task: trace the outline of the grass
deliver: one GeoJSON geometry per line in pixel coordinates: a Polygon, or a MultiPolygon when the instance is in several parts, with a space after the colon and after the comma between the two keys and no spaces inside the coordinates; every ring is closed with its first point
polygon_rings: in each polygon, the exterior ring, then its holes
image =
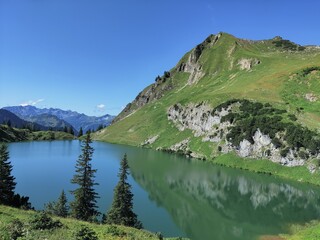
{"type": "MultiPolygon", "coordinates": [[[[37,213],[34,211],[27,211],[0,205],[0,239],[4,240],[11,239],[6,237],[7,228],[13,220],[18,219],[24,223],[25,232],[25,236],[18,239],[27,239],[38,240],[36,239],[59,240],[63,239],[66,240],[74,240],[74,233],[82,226],[86,226],[93,230],[96,234],[99,240],[156,240],[160,238],[157,235],[144,230],[140,230],[133,228],[123,226],[111,225],[97,224],[79,221],[71,218],[64,218],[54,217],[53,216],[54,220],[59,220],[64,225],[60,228],[48,230],[32,230],[28,225],[29,220],[37,213]]],[[[176,238],[170,238],[173,240],[176,238]]]]}
{"type": "Polygon", "coordinates": [[[308,183],[316,185],[320,185],[320,173],[318,172],[313,174],[309,172],[309,171],[305,166],[287,167],[281,165],[276,163],[274,163],[269,160],[260,160],[244,158],[239,157],[234,154],[226,154],[218,157],[213,160],[213,163],[224,166],[235,168],[248,170],[253,172],[266,174],[273,175],[296,181],[308,183]]]}
{"type": "Polygon", "coordinates": [[[313,221],[303,225],[295,225],[291,226],[291,234],[284,235],[280,235],[280,236],[282,239],[293,240],[313,240],[320,239],[320,222],[318,221],[313,221]]]}

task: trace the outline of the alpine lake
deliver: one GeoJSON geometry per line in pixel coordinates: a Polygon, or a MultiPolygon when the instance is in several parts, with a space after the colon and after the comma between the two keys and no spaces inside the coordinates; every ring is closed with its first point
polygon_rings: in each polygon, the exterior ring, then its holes
{"type": "MultiPolygon", "coordinates": [[[[160,232],[166,237],[187,237],[193,240],[232,239],[246,240],[258,239],[262,236],[273,235],[287,232],[290,224],[302,224],[312,220],[320,218],[320,188],[312,185],[289,181],[271,176],[252,173],[247,171],[221,167],[211,163],[186,158],[182,156],[147,149],[97,142],[93,142],[94,151],[92,163],[93,169],[97,169],[96,179],[97,184],[96,189],[100,197],[98,201],[99,211],[104,214],[111,207],[114,186],[117,184],[120,160],[127,153],[130,169],[130,175],[128,180],[131,185],[134,196],[134,210],[145,229],[154,232],[160,232]]],[[[22,142],[9,144],[10,157],[13,167],[13,174],[16,178],[16,192],[22,195],[29,196],[33,207],[38,210],[42,210],[47,202],[56,200],[63,189],[66,193],[69,201],[73,200],[69,191],[78,187],[70,182],[75,172],[75,164],[81,151],[81,142],[76,141],[67,141],[22,142]]]]}

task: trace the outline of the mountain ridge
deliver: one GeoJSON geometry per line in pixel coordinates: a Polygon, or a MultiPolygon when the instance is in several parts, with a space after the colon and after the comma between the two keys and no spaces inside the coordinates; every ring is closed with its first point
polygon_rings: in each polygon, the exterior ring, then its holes
{"type": "MultiPolygon", "coordinates": [[[[30,120],[34,119],[36,122],[38,118],[34,117],[44,114],[48,114],[56,117],[64,122],[59,125],[68,126],[73,126],[76,132],[78,132],[82,126],[83,131],[85,132],[89,130],[95,130],[101,125],[105,126],[110,124],[114,117],[108,114],[104,115],[100,117],[90,116],[85,115],[85,114],[74,111],[68,110],[64,110],[57,108],[45,108],[41,109],[34,106],[11,106],[7,107],[2,108],[12,112],[23,119],[30,120]]],[[[39,119],[40,122],[46,120],[42,119],[39,119]]]]}
{"type": "MultiPolygon", "coordinates": [[[[191,152],[193,157],[211,159],[222,154],[217,149],[222,146],[223,141],[229,141],[225,137],[216,142],[209,139],[204,140],[202,136],[196,134],[196,130],[192,128],[179,129],[176,124],[168,118],[169,110],[177,104],[184,108],[191,106],[189,114],[194,119],[198,119],[196,123],[188,122],[187,125],[198,124],[202,121],[202,116],[191,112],[204,102],[210,113],[219,105],[234,99],[246,100],[254,103],[269,104],[265,111],[269,111],[272,107],[276,111],[285,111],[275,118],[276,124],[288,122],[301,131],[308,132],[303,127],[307,127],[313,131],[319,130],[320,108],[320,87],[318,83],[320,76],[320,49],[302,46],[278,37],[272,39],[255,41],[240,39],[226,33],[220,33],[216,35],[211,35],[202,42],[185,54],[171,70],[166,72],[153,83],[141,91],[138,95],[116,118],[112,125],[94,135],[95,139],[109,142],[148,147],[156,149],[165,149],[185,153],[191,152]]],[[[308,153],[309,149],[301,149],[309,144],[295,143],[297,136],[293,136],[292,145],[286,143],[287,129],[282,127],[278,137],[284,143],[283,148],[290,147],[289,151],[282,149],[284,157],[289,156],[284,154],[297,154],[296,150],[308,153]]],[[[257,129],[252,128],[251,134],[244,134],[243,141],[248,139],[251,145],[257,129]]],[[[211,132],[213,128],[220,128],[221,122],[217,122],[209,126],[211,132]]],[[[248,119],[257,120],[256,112],[252,112],[248,119]]],[[[234,128],[238,124],[244,124],[239,119],[239,123],[231,123],[230,128],[234,128]]],[[[237,112],[236,108],[228,118],[237,112]]],[[[233,146],[235,153],[239,146],[233,146]]],[[[310,133],[311,138],[319,138],[310,133]]],[[[254,147],[246,143],[249,149],[254,147]]],[[[244,154],[247,158],[253,156],[244,154]]],[[[318,159],[320,155],[313,155],[318,159]]],[[[267,115],[261,120],[265,121],[267,115]]],[[[312,169],[318,169],[313,165],[312,169]]],[[[249,113],[243,112],[244,116],[249,113]]],[[[266,132],[262,132],[263,137],[266,132]]],[[[263,151],[262,147],[259,151],[263,151]]]]}

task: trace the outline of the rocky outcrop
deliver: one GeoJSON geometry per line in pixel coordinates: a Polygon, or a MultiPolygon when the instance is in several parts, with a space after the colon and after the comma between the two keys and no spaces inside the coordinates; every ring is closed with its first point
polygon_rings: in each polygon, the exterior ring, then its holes
{"type": "MultiPolygon", "coordinates": [[[[238,156],[259,159],[268,159],[279,164],[291,167],[304,165],[308,162],[310,162],[311,157],[304,157],[312,155],[307,149],[303,157],[298,149],[290,149],[284,153],[274,145],[269,135],[263,134],[259,128],[252,134],[252,141],[244,139],[236,146],[231,143],[226,137],[230,129],[234,125],[229,121],[225,121],[224,116],[226,116],[235,109],[239,107],[239,103],[236,102],[231,104],[226,107],[222,107],[218,109],[214,109],[204,102],[203,102],[199,104],[190,104],[186,106],[182,106],[181,104],[176,104],[170,107],[167,112],[167,118],[174,123],[177,128],[181,131],[188,129],[192,130],[195,137],[202,137],[202,141],[209,141],[218,143],[221,153],[235,152],[238,156]]],[[[186,152],[190,155],[189,148],[186,147],[188,142],[181,142],[171,147],[170,150],[177,152],[178,151],[186,152]]],[[[314,164],[309,166],[309,170],[313,173],[317,168],[314,164]]],[[[320,155],[314,156],[312,158],[320,159],[320,155]]],[[[277,138],[281,139],[280,134],[276,134],[277,138]]]]}
{"type": "Polygon", "coordinates": [[[221,118],[229,113],[230,108],[225,109],[221,109],[221,111],[215,111],[207,104],[203,102],[199,104],[190,104],[184,108],[181,104],[176,104],[168,109],[167,115],[169,120],[173,121],[178,129],[182,131],[186,129],[192,129],[195,137],[203,136],[203,141],[209,141],[216,142],[220,141],[222,136],[223,132],[227,132],[227,127],[230,126],[230,123],[225,123],[221,124],[221,118]]]}
{"type": "Polygon", "coordinates": [[[241,71],[242,70],[246,70],[248,71],[252,69],[253,67],[253,66],[257,65],[261,63],[260,60],[256,59],[248,58],[243,58],[239,60],[237,65],[239,65],[241,71]]]}
{"type": "Polygon", "coordinates": [[[311,102],[315,102],[319,99],[318,98],[315,94],[311,93],[307,93],[306,95],[305,93],[305,99],[311,102]]]}
{"type": "Polygon", "coordinates": [[[259,128],[254,134],[253,139],[253,143],[251,143],[245,139],[241,141],[238,148],[234,148],[237,154],[242,157],[257,158],[269,159],[274,162],[279,163],[282,165],[293,167],[294,166],[300,166],[305,164],[305,159],[298,158],[298,152],[291,149],[289,151],[284,157],[280,155],[280,150],[275,147],[272,143],[272,139],[267,135],[261,133],[259,128]]]}
{"type": "Polygon", "coordinates": [[[162,77],[158,77],[156,78],[156,82],[152,84],[146,88],[138,94],[134,101],[126,105],[126,106],[123,110],[113,121],[113,123],[119,121],[132,113],[136,110],[151,102],[159,99],[163,97],[166,92],[170,91],[173,87],[172,83],[170,82],[171,74],[170,72],[165,72],[165,73],[162,77]]]}
{"type": "Polygon", "coordinates": [[[189,56],[187,61],[185,62],[180,63],[178,67],[177,68],[178,72],[185,72],[190,73],[190,75],[187,82],[190,85],[197,83],[204,75],[204,73],[202,70],[202,66],[199,61],[200,58],[205,48],[209,48],[213,46],[218,41],[221,36],[221,34],[217,34],[219,35],[211,35],[202,43],[196,46],[191,52],[189,56]]]}
{"type": "Polygon", "coordinates": [[[158,139],[159,135],[155,135],[155,136],[150,137],[144,141],[144,142],[139,145],[144,146],[152,144],[158,139]]]}
{"type": "Polygon", "coordinates": [[[198,159],[204,159],[206,158],[203,154],[199,153],[193,151],[189,148],[190,138],[187,138],[175,144],[174,144],[167,148],[162,148],[160,147],[155,150],[159,150],[168,152],[172,152],[176,153],[181,154],[187,157],[190,157],[198,159]]]}

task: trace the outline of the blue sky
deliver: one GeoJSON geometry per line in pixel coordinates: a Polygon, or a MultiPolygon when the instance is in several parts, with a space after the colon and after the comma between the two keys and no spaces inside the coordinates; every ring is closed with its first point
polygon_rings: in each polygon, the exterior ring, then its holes
{"type": "Polygon", "coordinates": [[[154,82],[155,77],[172,68],[184,54],[206,38],[209,34],[221,31],[230,33],[238,37],[252,39],[268,39],[278,35],[303,45],[311,44],[320,46],[320,33],[319,29],[320,19],[320,1],[260,0],[225,0],[221,1],[207,0],[163,0],[159,1],[151,0],[31,0],[0,0],[0,107],[13,105],[30,104],[39,107],[55,107],[74,110],[90,115],[101,115],[107,113],[116,114],[145,87],[154,82]]]}

